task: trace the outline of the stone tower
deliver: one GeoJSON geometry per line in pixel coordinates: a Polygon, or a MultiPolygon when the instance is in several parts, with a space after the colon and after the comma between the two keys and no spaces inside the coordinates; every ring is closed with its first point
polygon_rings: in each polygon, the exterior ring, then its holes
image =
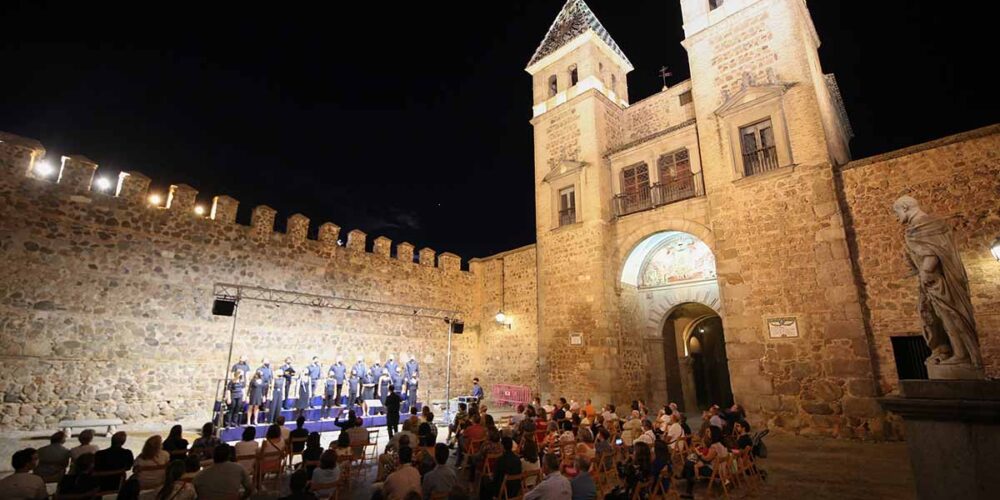
{"type": "Polygon", "coordinates": [[[539,383],[543,397],[589,397],[606,402],[613,397],[612,381],[618,364],[613,289],[606,286],[613,271],[605,264],[609,257],[611,180],[604,157],[619,130],[621,110],[628,102],[626,76],[634,67],[583,0],[569,0],[563,7],[526,68],[533,81],[533,119],[535,151],[536,225],[537,234],[539,383]]]}

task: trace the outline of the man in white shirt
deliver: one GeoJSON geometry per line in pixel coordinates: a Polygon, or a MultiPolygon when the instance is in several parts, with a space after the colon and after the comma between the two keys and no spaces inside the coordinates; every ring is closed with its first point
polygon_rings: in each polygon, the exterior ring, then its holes
{"type": "Polygon", "coordinates": [[[37,451],[33,448],[27,448],[13,453],[11,463],[14,473],[0,480],[0,493],[5,499],[20,500],[40,500],[48,498],[44,480],[31,472],[38,463],[37,451]]]}
{"type": "Polygon", "coordinates": [[[100,449],[95,445],[91,444],[94,436],[94,431],[91,429],[87,429],[78,434],[78,438],[80,445],[75,447],[70,450],[70,455],[73,462],[75,462],[78,457],[84,454],[91,453],[91,454],[95,453],[100,449]]]}
{"type": "Polygon", "coordinates": [[[622,426],[622,438],[624,446],[632,446],[634,441],[642,432],[642,422],[638,410],[633,410],[630,419],[625,422],[622,426]]]}
{"type": "Polygon", "coordinates": [[[674,412],[670,416],[669,425],[667,429],[666,440],[672,449],[677,450],[684,450],[686,442],[680,441],[684,434],[683,429],[679,421],[679,413],[674,412]]]}
{"type": "Polygon", "coordinates": [[[412,464],[412,449],[409,447],[401,447],[398,452],[398,456],[400,465],[395,471],[388,475],[382,487],[383,496],[388,500],[403,500],[406,496],[412,492],[422,495],[421,484],[421,477],[419,472],[412,464]]]}
{"type": "Polygon", "coordinates": [[[717,427],[721,429],[725,429],[725,421],[720,415],[719,407],[713,404],[709,410],[710,417],[709,421],[710,425],[717,427]]]}
{"type": "Polygon", "coordinates": [[[524,496],[524,500],[572,500],[572,489],[570,481],[559,472],[559,465],[560,459],[554,453],[548,453],[544,456],[542,471],[544,475],[544,479],[534,488],[524,496]]]}

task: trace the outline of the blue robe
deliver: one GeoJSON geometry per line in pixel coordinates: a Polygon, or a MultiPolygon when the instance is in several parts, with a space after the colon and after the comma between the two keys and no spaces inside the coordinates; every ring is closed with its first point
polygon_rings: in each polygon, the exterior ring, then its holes
{"type": "Polygon", "coordinates": [[[404,373],[406,380],[410,380],[413,376],[418,375],[419,369],[418,362],[412,358],[411,360],[407,362],[404,369],[404,373]]]}
{"type": "Polygon", "coordinates": [[[346,367],[342,363],[338,363],[331,366],[330,371],[338,384],[343,384],[345,379],[346,373],[346,367]]]}
{"type": "Polygon", "coordinates": [[[383,366],[384,368],[391,376],[396,373],[397,367],[400,365],[394,360],[388,360],[383,366]]]}
{"type": "Polygon", "coordinates": [[[298,409],[307,409],[310,405],[311,388],[312,382],[308,377],[301,377],[299,380],[299,394],[296,400],[295,407],[298,409]]]}

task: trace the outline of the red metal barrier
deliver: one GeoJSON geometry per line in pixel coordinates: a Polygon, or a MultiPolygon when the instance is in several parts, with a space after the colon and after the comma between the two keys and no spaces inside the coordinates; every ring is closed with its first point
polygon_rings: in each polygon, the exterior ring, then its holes
{"type": "Polygon", "coordinates": [[[496,384],[492,386],[491,395],[492,393],[491,402],[495,405],[508,405],[515,406],[519,404],[528,404],[531,400],[531,389],[526,386],[521,386],[506,384],[496,384]]]}

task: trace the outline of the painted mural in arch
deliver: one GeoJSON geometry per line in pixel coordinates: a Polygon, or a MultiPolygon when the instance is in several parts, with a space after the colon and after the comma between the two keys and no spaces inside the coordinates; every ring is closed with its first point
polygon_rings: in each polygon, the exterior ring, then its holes
{"type": "Polygon", "coordinates": [[[717,279],[715,257],[710,248],[703,242],[690,234],[678,232],[674,232],[665,238],[648,256],[645,261],[639,276],[639,287],[644,288],[659,287],[712,279],[717,279]]]}

